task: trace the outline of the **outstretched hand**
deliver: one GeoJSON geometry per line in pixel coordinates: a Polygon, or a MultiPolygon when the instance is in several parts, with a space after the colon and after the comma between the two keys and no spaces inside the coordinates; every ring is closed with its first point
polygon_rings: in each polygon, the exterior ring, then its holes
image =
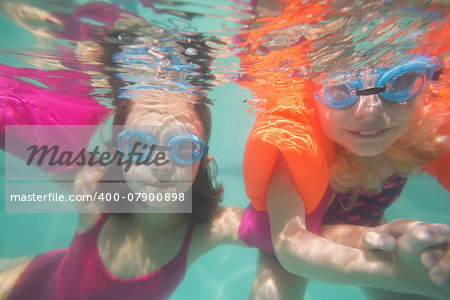
{"type": "Polygon", "coordinates": [[[445,224],[429,224],[410,220],[397,219],[387,224],[376,227],[366,232],[363,237],[363,242],[367,249],[372,250],[397,251],[399,256],[411,261],[420,261],[421,265],[429,270],[429,276],[432,281],[439,285],[450,285],[450,228],[445,224]]]}

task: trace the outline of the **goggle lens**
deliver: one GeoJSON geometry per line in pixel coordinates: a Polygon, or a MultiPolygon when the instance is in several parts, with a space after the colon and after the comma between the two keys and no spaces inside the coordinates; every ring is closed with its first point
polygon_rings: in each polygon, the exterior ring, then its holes
{"type": "Polygon", "coordinates": [[[409,100],[416,96],[423,88],[426,82],[426,77],[425,72],[415,71],[408,71],[397,76],[392,79],[385,84],[387,87],[387,91],[379,94],[381,97],[389,101],[394,102],[401,102],[409,100]]]}
{"type": "Polygon", "coordinates": [[[140,162],[146,159],[150,152],[152,145],[156,145],[155,141],[149,135],[145,135],[141,132],[136,130],[125,131],[120,133],[117,138],[117,145],[119,150],[123,153],[125,158],[128,159],[132,156],[131,158],[133,162],[139,161],[139,155],[130,155],[134,148],[134,153],[142,153],[142,156],[140,158],[140,162]]]}
{"type": "Polygon", "coordinates": [[[333,101],[339,102],[343,102],[348,98],[351,96],[351,91],[348,85],[344,84],[339,84],[341,85],[330,86],[325,89],[325,94],[333,99],[333,101]]]}
{"type": "Polygon", "coordinates": [[[198,137],[194,135],[188,134],[181,134],[173,137],[168,140],[167,146],[171,147],[171,152],[170,150],[169,155],[177,164],[184,165],[191,164],[197,161],[203,156],[205,147],[204,142],[198,137]]]}
{"type": "Polygon", "coordinates": [[[192,160],[193,156],[194,150],[197,146],[191,141],[184,141],[175,145],[172,151],[177,157],[181,159],[186,161],[188,160],[192,160]]]}

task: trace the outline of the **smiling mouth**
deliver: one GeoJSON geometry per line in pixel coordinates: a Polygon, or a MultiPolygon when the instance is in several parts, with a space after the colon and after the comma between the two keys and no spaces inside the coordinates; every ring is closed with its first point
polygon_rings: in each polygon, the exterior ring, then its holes
{"type": "Polygon", "coordinates": [[[380,136],[390,129],[391,128],[386,128],[384,129],[366,130],[354,130],[356,131],[350,130],[348,130],[346,131],[355,136],[362,137],[375,137],[380,136]]]}

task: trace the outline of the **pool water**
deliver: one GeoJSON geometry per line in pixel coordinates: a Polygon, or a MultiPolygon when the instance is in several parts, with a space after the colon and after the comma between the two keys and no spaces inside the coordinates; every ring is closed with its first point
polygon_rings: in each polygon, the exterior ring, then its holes
{"type": "MultiPolygon", "coordinates": [[[[215,159],[219,167],[219,180],[223,183],[225,190],[223,205],[230,205],[244,208],[248,204],[243,185],[241,164],[245,142],[252,125],[254,116],[248,112],[245,101],[251,99],[251,93],[232,82],[227,82],[212,88],[208,95],[215,103],[211,108],[213,119],[212,137],[210,143],[210,153],[215,159]]],[[[213,299],[217,300],[234,299],[246,299],[255,273],[257,252],[255,249],[248,249],[229,246],[220,246],[197,260],[188,271],[185,279],[178,288],[171,299],[213,299]]],[[[5,213],[4,206],[0,204],[0,257],[8,257],[33,256],[53,249],[68,247],[76,227],[76,214],[13,214],[5,213]]],[[[409,180],[401,196],[385,215],[389,221],[398,218],[413,219],[428,222],[442,222],[450,225],[450,203],[448,193],[427,175],[421,175],[409,180]]],[[[311,281],[305,297],[306,300],[321,299],[365,299],[357,287],[329,285],[311,281]]],[[[19,49],[25,48],[35,42],[33,36],[24,29],[15,25],[0,15],[0,48],[19,49]]],[[[1,53],[0,63],[18,67],[26,64],[14,55],[1,53]]],[[[221,59],[220,65],[237,65],[238,61],[235,57],[229,56],[221,59]]],[[[1,151],[0,164],[4,170],[5,153],[1,151]]],[[[0,175],[0,187],[4,188],[4,171],[0,175]]],[[[203,22],[210,24],[212,18],[208,17],[203,22]]],[[[0,194],[3,200],[5,195],[1,190],[0,194]]],[[[197,21],[199,28],[204,23],[197,21]]],[[[7,153],[5,159],[12,159],[7,153]]]]}

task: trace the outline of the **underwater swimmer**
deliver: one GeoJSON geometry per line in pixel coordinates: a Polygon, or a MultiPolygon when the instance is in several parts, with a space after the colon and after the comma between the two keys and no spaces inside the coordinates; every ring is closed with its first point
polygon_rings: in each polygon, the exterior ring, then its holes
{"type": "MultiPolygon", "coordinates": [[[[395,174],[392,165],[382,154],[393,148],[393,144],[417,130],[417,126],[424,125],[421,118],[429,82],[437,71],[438,61],[427,57],[421,57],[391,68],[352,70],[352,81],[341,82],[346,76],[326,80],[328,84],[315,95],[318,116],[321,127],[329,139],[337,143],[337,152],[342,145],[357,162],[366,162],[361,166],[375,168],[386,178],[380,191],[360,188],[346,193],[329,188],[314,213],[321,215],[324,226],[320,229],[321,236],[352,248],[347,248],[329,242],[311,233],[320,226],[305,218],[305,206],[298,192],[299,186],[291,169],[296,157],[287,151],[278,157],[271,177],[267,195],[267,205],[271,231],[273,250],[267,247],[267,242],[249,241],[246,222],[256,220],[254,215],[262,213],[250,208],[244,214],[240,229],[241,236],[250,243],[275,254],[280,262],[289,272],[324,282],[369,286],[403,292],[433,295],[438,298],[445,298],[449,291],[445,284],[448,277],[448,244],[450,229],[444,224],[426,224],[412,221],[400,220],[372,229],[383,221],[383,211],[398,198],[407,179],[395,174]],[[392,251],[381,254],[368,249],[380,249],[392,251]],[[353,272],[365,275],[354,277],[353,272]],[[435,283],[444,284],[441,289],[435,283]],[[382,281],[378,274],[384,274],[382,281]],[[420,278],[420,282],[411,283],[420,278]]],[[[289,287],[299,294],[304,284],[298,283],[289,287]]],[[[272,257],[262,254],[262,260],[269,260],[262,265],[273,265],[272,257]]],[[[358,175],[355,179],[364,178],[365,168],[360,168],[358,175]]],[[[442,164],[446,152],[441,150],[438,161],[442,164]]],[[[416,150],[407,147],[401,157],[416,150]]],[[[380,295],[372,290],[366,289],[367,293],[380,295]]]]}
{"type": "MultiPolygon", "coordinates": [[[[161,104],[162,95],[155,93],[147,98],[153,100],[132,102],[125,99],[120,99],[114,120],[114,125],[124,125],[124,130],[117,135],[117,145],[122,145],[119,150],[127,153],[125,139],[135,141],[140,137],[157,139],[158,144],[177,143],[170,155],[176,159],[163,166],[132,165],[129,171],[123,172],[124,184],[116,184],[114,191],[105,189],[100,183],[109,171],[88,166],[79,173],[75,189],[84,194],[103,191],[126,195],[130,193],[174,192],[175,184],[168,186],[154,186],[146,183],[164,181],[176,182],[182,180],[176,190],[182,193],[192,189],[193,213],[131,213],[127,214],[85,213],[79,215],[77,231],[68,249],[59,249],[48,252],[14,266],[10,263],[0,277],[6,286],[2,291],[2,299],[27,299],[32,295],[33,299],[140,299],[147,297],[154,299],[168,299],[185,276],[186,269],[201,255],[222,243],[242,244],[237,237],[237,229],[242,209],[218,206],[222,193],[221,186],[214,186],[208,165],[214,161],[205,151],[210,133],[209,110],[204,103],[186,103],[186,95],[165,93],[171,97],[161,104]],[[150,129],[157,123],[166,125],[158,135],[151,131],[133,131],[136,125],[150,129]],[[191,143],[196,144],[193,155],[186,156],[184,144],[191,143]],[[192,128],[192,133],[173,131],[188,125],[192,128]],[[190,185],[185,179],[187,175],[191,176],[190,185]],[[172,137],[165,141],[168,131],[172,137]],[[97,184],[92,185],[92,179],[97,179],[97,184]]],[[[151,208],[139,207],[140,211],[151,208]]]]}
{"type": "MultiPolygon", "coordinates": [[[[328,48],[317,46],[325,64],[338,65],[345,71],[324,72],[312,74],[311,80],[303,77],[307,66],[306,54],[311,55],[311,41],[302,23],[321,21],[320,4],[282,0],[288,8],[279,16],[262,20],[271,25],[251,30],[248,36],[261,38],[262,51],[258,52],[260,40],[250,41],[249,51],[240,56],[246,76],[239,82],[254,92],[257,98],[266,100],[255,104],[260,109],[253,129],[248,139],[244,159],[244,178],[247,193],[253,205],[244,212],[239,234],[247,243],[273,255],[262,254],[250,296],[261,299],[276,297],[290,299],[304,294],[307,282],[294,274],[324,282],[374,287],[404,293],[412,293],[437,298],[449,298],[449,287],[445,283],[448,277],[448,248],[449,228],[444,224],[425,224],[420,222],[399,220],[378,228],[383,223],[383,211],[397,199],[408,177],[425,171],[435,176],[446,189],[450,189],[448,132],[449,108],[445,88],[448,77],[446,68],[437,82],[441,61],[434,55],[412,54],[387,64],[380,63],[354,69],[351,62],[338,64],[337,58],[360,57],[357,51],[327,44],[328,48]],[[290,29],[306,36],[303,40],[288,34],[280,46],[272,46],[264,34],[283,34],[280,23],[282,18],[290,29]],[[335,60],[326,61],[325,50],[336,50],[335,60]],[[384,249],[389,251],[372,251],[372,249],[384,249]],[[278,260],[288,273],[279,267],[278,260]],[[323,235],[326,239],[312,233],[323,235]]],[[[330,6],[346,8],[350,0],[337,3],[323,2],[324,12],[330,6]]],[[[336,40],[347,40],[336,34],[336,40]]]]}
{"type": "MultiPolygon", "coordinates": [[[[110,150],[119,149],[125,156],[133,145],[130,141],[153,142],[169,147],[170,164],[159,166],[132,165],[128,172],[117,167],[122,180],[111,188],[102,184],[112,167],[88,167],[70,170],[77,176],[71,192],[88,195],[98,191],[128,195],[132,193],[144,193],[148,194],[177,186],[184,192],[192,191],[192,213],[137,213],[119,214],[95,212],[79,214],[77,230],[68,249],[58,249],[30,258],[0,261],[0,299],[93,299],[168,299],[183,279],[187,269],[198,257],[222,243],[243,244],[237,237],[237,229],[242,209],[218,206],[223,193],[223,187],[215,182],[214,161],[207,151],[212,122],[209,107],[210,100],[200,95],[203,87],[193,86],[186,78],[196,80],[192,66],[200,66],[208,77],[210,57],[203,51],[201,57],[183,56],[185,48],[197,46],[202,50],[201,42],[193,45],[199,36],[182,37],[173,35],[173,57],[195,61],[198,57],[201,62],[189,64],[191,72],[184,73],[186,81],[180,79],[180,72],[161,69],[161,74],[147,73],[141,75],[155,80],[150,83],[173,87],[176,82],[187,89],[173,91],[168,88],[152,89],[144,85],[142,89],[131,88],[118,79],[117,69],[110,73],[112,80],[106,82],[114,91],[114,124],[124,129],[111,133],[110,150]],[[187,127],[192,129],[192,133],[180,130],[187,127]]],[[[117,44],[100,43],[102,47],[88,41],[82,45],[87,55],[92,51],[98,54],[100,66],[110,59],[109,55],[116,54],[116,63],[123,63],[120,59],[126,50],[146,50],[146,45],[139,43],[128,45],[121,44],[122,52],[117,44]]],[[[114,16],[114,7],[104,4],[104,14],[114,16]]],[[[103,3],[97,3],[93,11],[87,10],[97,17],[103,3]]],[[[129,69],[124,69],[120,75],[124,77],[136,75],[129,69]]],[[[64,175],[58,173],[49,176],[60,180],[64,175]]],[[[136,59],[136,63],[145,66],[143,61],[136,59]]],[[[105,108],[106,115],[111,111],[105,108]]],[[[116,33],[126,29],[120,28],[116,33]]],[[[19,110],[17,120],[21,117],[19,110]]],[[[134,18],[130,15],[127,21],[134,18]]]]}

